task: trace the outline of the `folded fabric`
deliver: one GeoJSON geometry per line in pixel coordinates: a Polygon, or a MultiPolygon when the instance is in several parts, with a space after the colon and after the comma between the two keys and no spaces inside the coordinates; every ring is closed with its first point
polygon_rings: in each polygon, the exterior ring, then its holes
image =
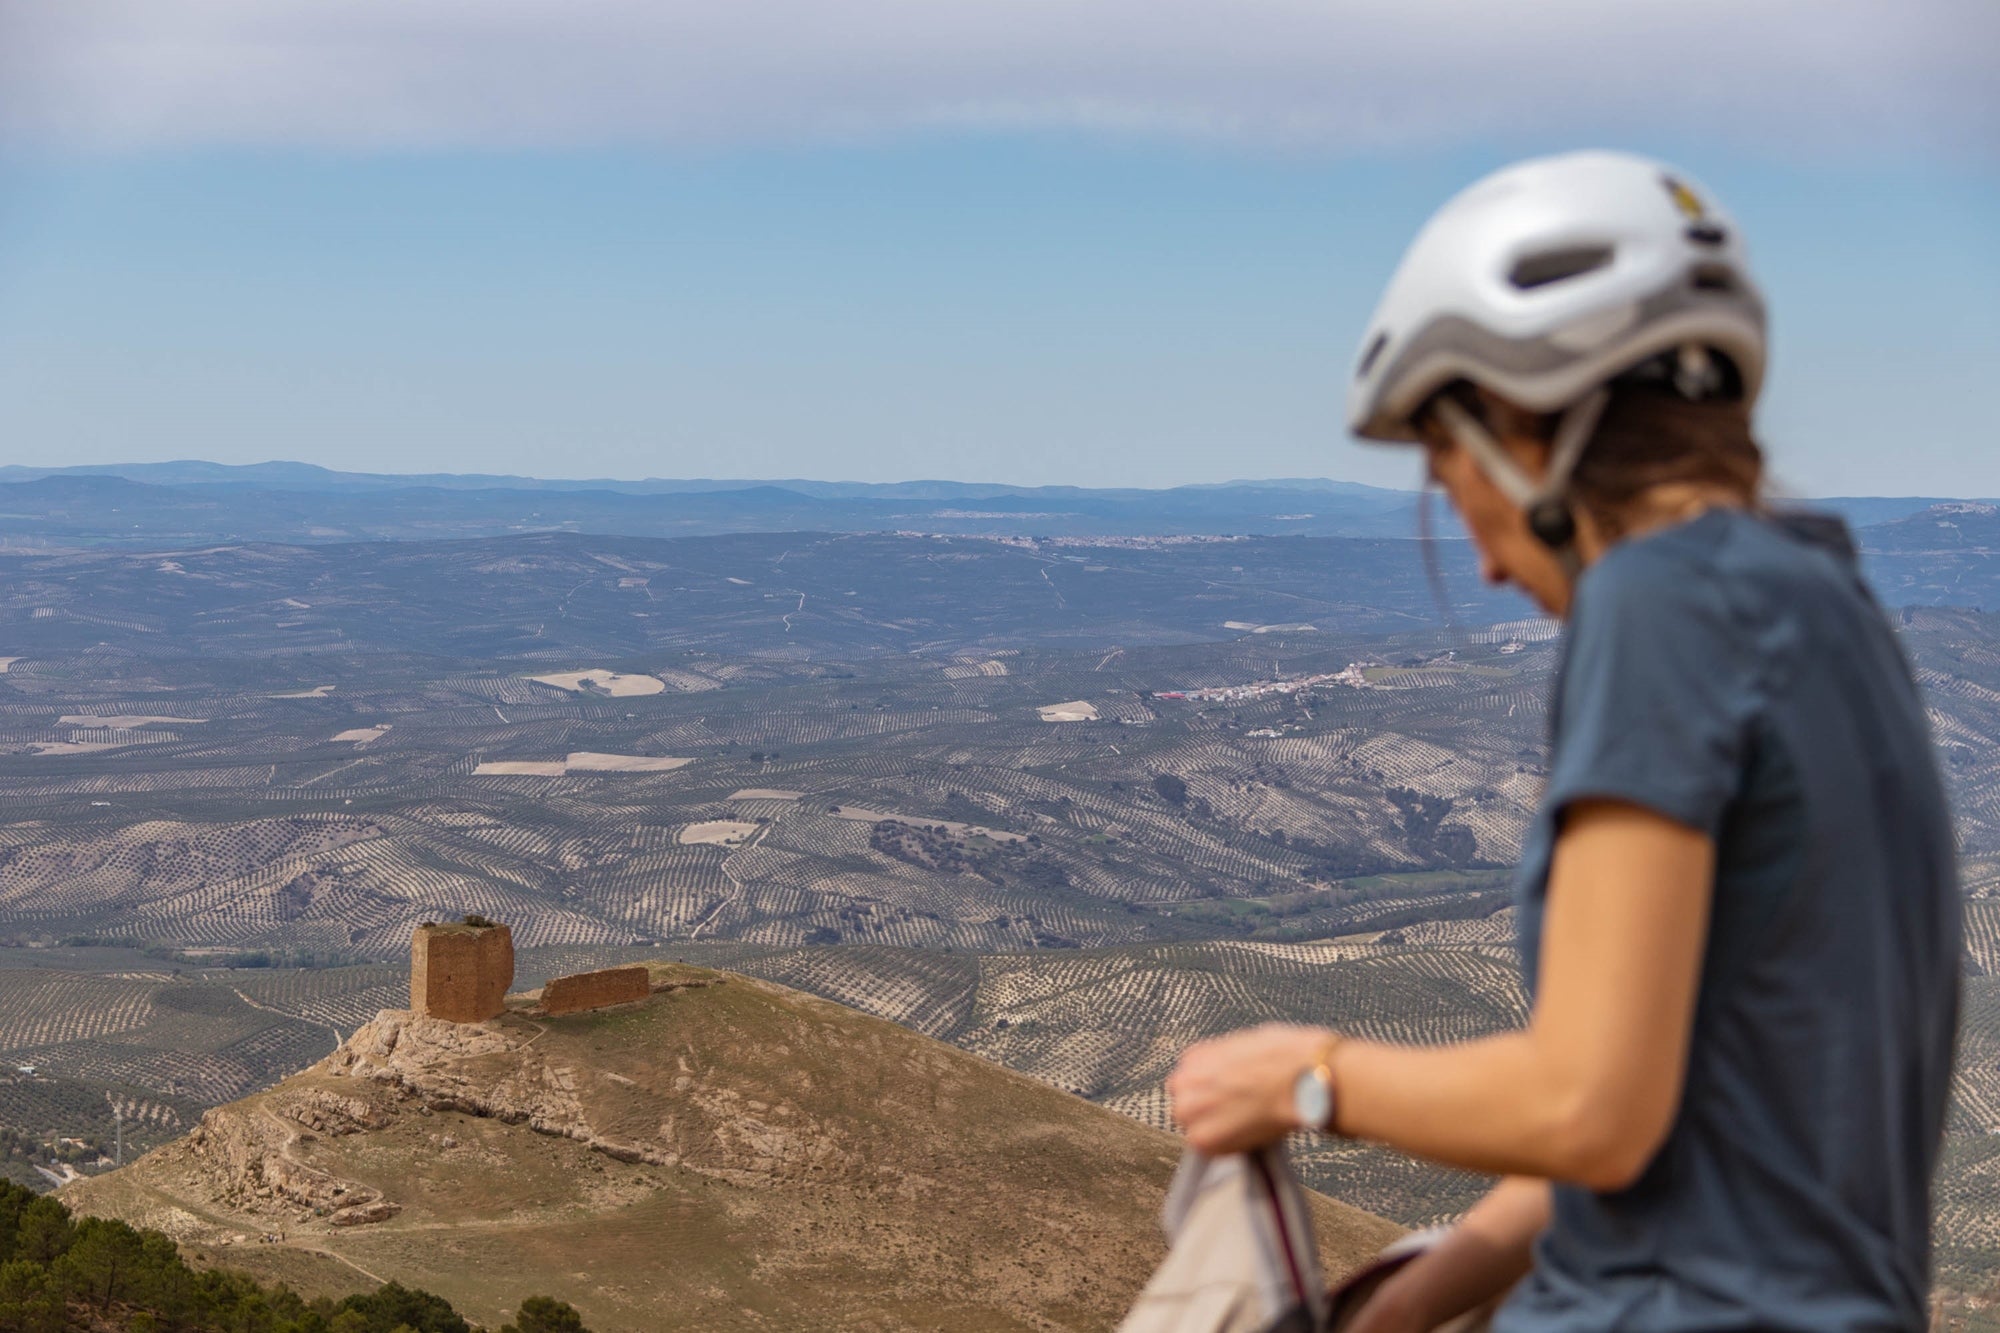
{"type": "Polygon", "coordinates": [[[1278,1144],[1252,1153],[1210,1158],[1188,1150],[1178,1166],[1162,1215],[1171,1249],[1119,1327],[1119,1333],[1319,1333],[1326,1313],[1327,1297],[1304,1191],[1278,1144]]]}

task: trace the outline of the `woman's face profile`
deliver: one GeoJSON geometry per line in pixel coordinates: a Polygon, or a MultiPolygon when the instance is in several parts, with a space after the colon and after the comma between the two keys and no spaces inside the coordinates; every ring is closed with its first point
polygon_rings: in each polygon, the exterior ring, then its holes
{"type": "MultiPolygon", "coordinates": [[[[1521,589],[1549,615],[1565,615],[1570,599],[1570,581],[1554,554],[1531,533],[1523,513],[1486,477],[1468,452],[1434,426],[1423,431],[1427,478],[1442,490],[1467,529],[1479,556],[1482,578],[1491,585],[1511,584],[1521,589]]],[[[1539,475],[1546,461],[1546,447],[1534,438],[1500,435],[1499,442],[1532,475],[1539,475]]]]}

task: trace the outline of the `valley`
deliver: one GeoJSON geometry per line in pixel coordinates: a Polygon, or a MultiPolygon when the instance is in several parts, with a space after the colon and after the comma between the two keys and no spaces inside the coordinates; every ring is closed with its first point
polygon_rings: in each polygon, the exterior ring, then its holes
{"type": "MultiPolygon", "coordinates": [[[[409,928],[474,911],[512,925],[522,983],[618,962],[722,968],[852,1006],[1159,1129],[1166,1121],[1159,1081],[1188,1040],[1266,1019],[1316,1020],[1398,1040],[1449,1041],[1518,1024],[1525,1010],[1512,949],[1509,873],[1541,784],[1554,627],[1475,583],[1460,544],[1438,542],[1441,608],[1416,541],[1343,536],[1163,542],[795,532],[666,538],[542,535],[421,542],[0,553],[0,796],[0,1159],[9,1178],[46,1189],[50,1170],[91,1173],[187,1134],[204,1114],[321,1061],[380,1011],[406,1005],[409,928]]],[[[1967,1027],[1940,1200],[1940,1271],[1967,1290],[1993,1279],[2000,1218],[2000,616],[1894,598],[1933,716],[1955,799],[1972,923],[1967,1027]]],[[[1454,1216],[1481,1182],[1364,1147],[1301,1144],[1300,1169],[1334,1198],[1410,1226],[1454,1216]]]]}

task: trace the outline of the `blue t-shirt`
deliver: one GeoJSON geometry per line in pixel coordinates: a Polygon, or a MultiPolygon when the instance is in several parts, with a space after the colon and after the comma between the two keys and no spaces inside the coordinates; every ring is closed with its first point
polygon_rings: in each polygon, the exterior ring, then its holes
{"type": "MultiPolygon", "coordinates": [[[[1712,509],[1693,521],[1616,544],[1579,579],[1556,691],[1550,780],[1524,852],[1519,888],[1521,945],[1529,987],[1535,984],[1550,851],[1567,805],[1585,797],[1628,801],[1713,836],[1719,857],[1683,1101],[1664,1146],[1635,1185],[1609,1194],[1561,1184],[1532,1269],[1498,1316],[1499,1330],[1916,1330],[1926,1325],[1931,1183],[1946,1111],[1957,1018],[1962,921],[1953,836],[1921,699],[1889,626],[1864,586],[1840,525],[1712,509]]],[[[1616,894],[1613,881],[1584,890],[1616,894]]]]}

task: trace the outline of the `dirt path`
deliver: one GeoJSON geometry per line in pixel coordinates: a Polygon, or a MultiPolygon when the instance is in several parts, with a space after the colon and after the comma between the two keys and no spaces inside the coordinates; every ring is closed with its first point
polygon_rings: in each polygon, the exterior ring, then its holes
{"type": "Polygon", "coordinates": [[[316,1255],[339,1263],[351,1269],[381,1286],[387,1285],[388,1280],[366,1268],[346,1256],[334,1251],[299,1242],[286,1240],[278,1242],[279,1247],[316,1255]]]}
{"type": "Polygon", "coordinates": [[[1060,609],[1067,610],[1067,605],[1066,601],[1049,576],[1048,567],[1044,566],[1041,571],[1041,576],[1048,585],[1056,597],[1060,609]]]}
{"type": "MultiPolygon", "coordinates": [[[[239,1234],[259,1231],[258,1225],[250,1219],[217,1214],[195,1205],[192,1201],[170,1195],[151,1185],[145,1185],[142,1191],[164,1208],[190,1216],[220,1231],[239,1234]]],[[[341,1264],[378,1285],[386,1285],[388,1280],[344,1255],[308,1242],[287,1237],[281,1241],[257,1243],[315,1255],[341,1264]]],[[[293,1155],[291,1149],[297,1137],[297,1129],[272,1112],[268,1106],[259,1105],[259,1113],[269,1118],[283,1133],[278,1155],[295,1165],[308,1166],[293,1155]]],[[[238,1245],[219,1246],[207,1244],[203,1247],[218,1251],[218,1260],[229,1251],[248,1247],[238,1245]]]]}
{"type": "Polygon", "coordinates": [[[559,618],[567,619],[567,606],[571,600],[578,592],[596,582],[596,577],[584,580],[566,593],[559,603],[557,609],[559,618]]]}
{"type": "Polygon", "coordinates": [[[744,900],[746,887],[731,870],[730,863],[737,854],[757,845],[774,824],[765,824],[743,844],[723,860],[721,869],[735,890],[734,896],[720,899],[717,903],[690,932],[689,939],[693,940],[698,938],[702,930],[711,924],[725,906],[731,902],[744,900]]]}
{"type": "Polygon", "coordinates": [[[311,786],[347,769],[368,761],[361,759],[355,759],[326,772],[307,779],[298,784],[301,787],[311,786]]]}

